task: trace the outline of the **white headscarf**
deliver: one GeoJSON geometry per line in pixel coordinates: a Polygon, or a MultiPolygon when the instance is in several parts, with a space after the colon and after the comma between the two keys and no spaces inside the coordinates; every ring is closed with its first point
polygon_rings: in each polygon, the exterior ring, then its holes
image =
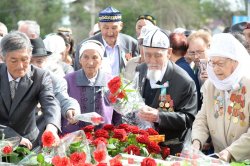
{"type": "Polygon", "coordinates": [[[208,55],[209,59],[214,56],[218,57],[229,58],[238,61],[238,64],[236,68],[231,75],[226,78],[223,80],[219,80],[215,74],[213,69],[212,67],[208,65],[207,68],[208,77],[210,81],[214,84],[217,89],[222,90],[231,90],[237,88],[242,77],[249,77],[247,72],[249,72],[250,70],[250,57],[247,51],[243,45],[232,35],[228,33],[219,33],[221,34],[216,34],[213,36],[210,49],[208,51],[208,55]]]}

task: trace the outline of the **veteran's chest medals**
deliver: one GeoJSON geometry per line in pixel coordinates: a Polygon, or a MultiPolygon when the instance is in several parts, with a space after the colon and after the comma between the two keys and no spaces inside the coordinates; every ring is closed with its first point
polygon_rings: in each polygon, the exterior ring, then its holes
{"type": "Polygon", "coordinates": [[[174,103],[170,95],[168,94],[167,93],[167,88],[169,87],[169,83],[168,81],[164,83],[161,87],[161,92],[159,98],[159,107],[158,109],[162,111],[164,111],[173,112],[174,110],[174,103]]]}
{"type": "Polygon", "coordinates": [[[228,119],[231,119],[233,123],[237,124],[238,122],[242,127],[246,126],[245,118],[246,118],[244,113],[245,101],[246,87],[241,85],[240,84],[240,89],[235,92],[231,94],[230,99],[230,103],[227,109],[227,113],[230,118],[228,119]]]}
{"type": "Polygon", "coordinates": [[[246,126],[244,110],[245,105],[245,101],[246,87],[241,85],[240,84],[240,88],[235,92],[234,92],[231,94],[229,104],[226,110],[225,114],[224,113],[224,109],[225,103],[223,98],[218,92],[217,96],[214,96],[214,116],[216,119],[221,116],[225,115],[228,120],[230,120],[235,124],[239,124],[244,127],[245,126],[246,126]]]}

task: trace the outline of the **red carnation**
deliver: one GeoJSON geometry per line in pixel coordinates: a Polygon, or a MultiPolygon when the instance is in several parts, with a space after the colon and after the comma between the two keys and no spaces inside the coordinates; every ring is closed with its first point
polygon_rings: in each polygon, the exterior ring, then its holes
{"type": "Polygon", "coordinates": [[[159,135],[159,133],[157,131],[152,128],[148,128],[146,131],[150,134],[148,135],[159,135]]]}
{"type": "Polygon", "coordinates": [[[110,102],[113,103],[115,103],[117,100],[116,96],[115,96],[112,94],[111,93],[108,97],[110,102]]]}
{"type": "Polygon", "coordinates": [[[96,138],[101,137],[107,138],[108,139],[109,138],[109,134],[106,130],[102,129],[98,129],[100,130],[95,131],[95,136],[96,138]]]}
{"type": "Polygon", "coordinates": [[[119,94],[118,92],[117,98],[123,99],[126,95],[126,93],[123,89],[119,94]]]}
{"type": "Polygon", "coordinates": [[[84,127],[81,129],[85,131],[83,132],[93,132],[94,130],[94,126],[92,125],[88,125],[84,127]]]}
{"type": "Polygon", "coordinates": [[[78,164],[83,163],[85,163],[86,159],[86,155],[85,152],[74,152],[74,153],[70,155],[70,160],[73,165],[77,165],[78,166],[78,164]]]}
{"type": "Polygon", "coordinates": [[[68,157],[62,157],[62,158],[59,156],[54,156],[52,159],[52,164],[55,166],[72,166],[72,163],[71,165],[70,161],[68,157]]]}
{"type": "Polygon", "coordinates": [[[143,130],[139,130],[139,134],[142,135],[149,136],[149,133],[147,131],[143,130]]]}
{"type": "Polygon", "coordinates": [[[95,150],[93,153],[94,159],[98,162],[100,162],[106,159],[106,154],[105,150],[95,150]]]}
{"type": "Polygon", "coordinates": [[[159,143],[153,142],[149,142],[151,143],[147,144],[147,149],[149,153],[152,153],[159,154],[161,150],[159,145],[157,144],[159,143]]]}
{"type": "Polygon", "coordinates": [[[97,138],[91,143],[97,147],[98,144],[100,140],[101,141],[106,145],[108,144],[107,139],[103,137],[99,137],[97,138]]]}
{"type": "Polygon", "coordinates": [[[121,155],[118,155],[114,157],[110,160],[109,159],[110,163],[110,166],[123,166],[121,160],[122,159],[121,155]]]}
{"type": "Polygon", "coordinates": [[[145,145],[149,144],[150,141],[149,140],[148,136],[144,135],[139,135],[137,137],[136,135],[136,140],[138,143],[147,144],[145,145]]]}
{"type": "Polygon", "coordinates": [[[157,166],[157,165],[156,161],[152,158],[147,157],[146,159],[145,157],[141,163],[141,166],[157,166]]]}
{"type": "Polygon", "coordinates": [[[115,128],[115,126],[111,124],[105,124],[103,127],[104,130],[111,131],[115,128]]]}
{"type": "Polygon", "coordinates": [[[9,146],[5,146],[2,150],[2,153],[6,155],[11,153],[13,150],[13,148],[12,147],[8,145],[9,146]]]}
{"type": "Polygon", "coordinates": [[[93,140],[93,136],[90,132],[86,132],[85,134],[87,139],[91,141],[93,140]]]}
{"type": "Polygon", "coordinates": [[[125,131],[129,131],[129,129],[130,125],[128,124],[121,124],[116,128],[121,129],[125,129],[125,131]]]}
{"type": "Polygon", "coordinates": [[[51,147],[55,142],[55,138],[52,132],[50,131],[45,131],[42,136],[42,143],[44,147],[51,147]]]}
{"type": "Polygon", "coordinates": [[[123,129],[114,129],[114,133],[113,138],[116,138],[120,140],[121,141],[125,141],[126,140],[126,136],[127,134],[125,130],[123,129]]]}
{"type": "Polygon", "coordinates": [[[110,91],[112,94],[116,93],[121,86],[122,82],[121,84],[121,80],[119,76],[114,77],[112,80],[111,79],[108,83],[108,87],[110,91]]]}
{"type": "Polygon", "coordinates": [[[107,163],[99,163],[95,166],[107,166],[107,163]]]}
{"type": "Polygon", "coordinates": [[[162,150],[161,155],[164,160],[170,155],[170,148],[168,147],[162,147],[162,150]]]}
{"type": "Polygon", "coordinates": [[[129,145],[128,147],[124,149],[124,152],[128,152],[126,153],[131,154],[135,155],[140,156],[140,148],[134,145],[129,145]]]}
{"type": "Polygon", "coordinates": [[[129,131],[130,132],[134,134],[138,134],[140,129],[139,128],[138,126],[134,126],[130,125],[128,129],[129,131]]]}
{"type": "Polygon", "coordinates": [[[91,121],[95,124],[99,124],[103,122],[103,117],[91,117],[91,121]]]}

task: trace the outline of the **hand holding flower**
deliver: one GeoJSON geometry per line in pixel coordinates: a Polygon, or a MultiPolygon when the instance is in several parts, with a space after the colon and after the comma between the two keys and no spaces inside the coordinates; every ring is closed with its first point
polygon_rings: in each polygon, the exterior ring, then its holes
{"type": "Polygon", "coordinates": [[[158,122],[159,120],[159,112],[158,110],[148,106],[146,106],[142,107],[139,111],[138,116],[144,120],[151,122],[158,122]]]}
{"type": "Polygon", "coordinates": [[[31,141],[26,138],[22,137],[20,143],[20,145],[24,145],[25,146],[29,149],[32,149],[32,143],[30,142],[31,141]]]}

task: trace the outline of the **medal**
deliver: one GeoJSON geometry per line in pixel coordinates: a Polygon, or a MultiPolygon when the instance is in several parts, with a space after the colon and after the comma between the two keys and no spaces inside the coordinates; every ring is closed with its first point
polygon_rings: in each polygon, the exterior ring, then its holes
{"type": "Polygon", "coordinates": [[[160,108],[164,107],[164,102],[160,102],[159,105],[159,107],[162,107],[160,108]]]}
{"type": "Polygon", "coordinates": [[[166,109],[167,107],[168,109],[170,105],[167,101],[165,104],[166,109]]]}
{"type": "Polygon", "coordinates": [[[238,123],[238,117],[233,117],[233,123],[236,123],[234,124],[238,123]]]}

